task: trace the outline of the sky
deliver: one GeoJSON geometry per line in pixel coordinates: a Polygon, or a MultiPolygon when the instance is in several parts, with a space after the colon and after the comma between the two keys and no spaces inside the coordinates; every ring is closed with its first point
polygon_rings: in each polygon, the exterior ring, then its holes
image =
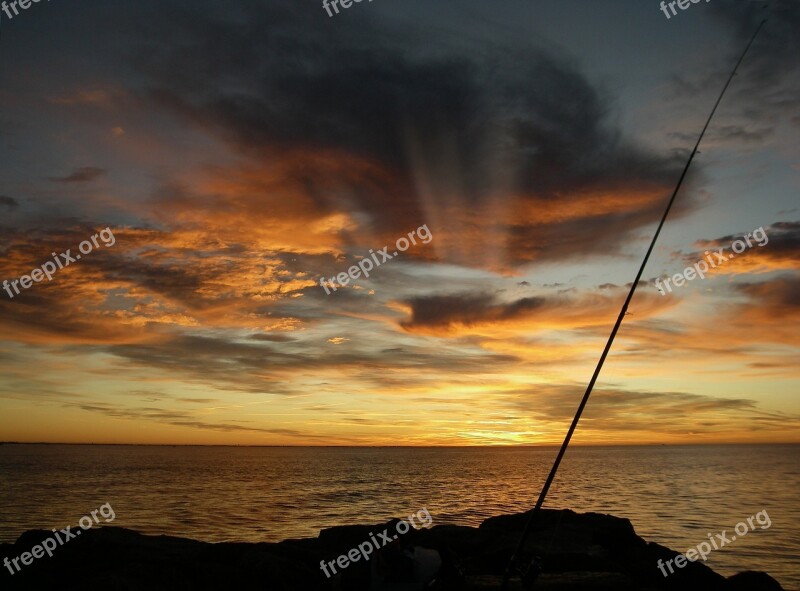
{"type": "Polygon", "coordinates": [[[714,117],[646,269],[574,439],[578,445],[799,442],[800,419],[800,142],[800,5],[794,2],[701,1],[667,19],[656,1],[415,0],[361,2],[330,16],[318,1],[55,1],[0,15],[0,280],[0,406],[0,441],[266,445],[526,445],[560,443],[692,147],[730,71],[762,18],[768,18],[714,117]],[[348,269],[374,262],[368,277],[347,278],[348,269]],[[695,277],[673,278],[695,264],[695,277]]]}

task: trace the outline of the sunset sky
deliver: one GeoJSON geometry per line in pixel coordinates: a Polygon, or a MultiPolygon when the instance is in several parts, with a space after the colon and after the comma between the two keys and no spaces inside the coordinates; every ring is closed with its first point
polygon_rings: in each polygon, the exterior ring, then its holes
{"type": "Polygon", "coordinates": [[[667,20],[655,1],[378,0],[356,4],[331,18],[316,0],[73,2],[36,3],[12,19],[0,14],[0,280],[14,281],[108,226],[115,239],[12,298],[0,289],[0,441],[277,445],[453,445],[550,444],[561,441],[685,160],[730,70],[762,17],[769,19],[718,110],[647,268],[576,436],[575,444],[800,442],[800,37],[800,4],[704,1],[667,20]],[[662,297],[653,284],[761,227],[769,238],[662,297]],[[433,236],[329,295],[319,284],[424,225],[433,236]]]}

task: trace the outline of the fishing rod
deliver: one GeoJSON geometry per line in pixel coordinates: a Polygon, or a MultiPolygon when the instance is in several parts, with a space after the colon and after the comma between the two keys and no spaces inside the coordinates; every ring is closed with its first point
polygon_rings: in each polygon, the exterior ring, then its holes
{"type": "MultiPolygon", "coordinates": [[[[619,314],[578,408],[539,496],[535,506],[528,518],[519,542],[509,561],[503,577],[501,590],[506,591],[511,575],[516,569],[516,565],[535,520],[539,513],[575,430],[618,331],[620,327],[659,235],[706,131],[727,89],[766,20],[760,23],[734,67],[709,115],[685,166],[663,214],[639,269],[619,314]]],[[[529,579],[531,589],[533,586],[533,579],[529,579]]],[[[523,573],[523,580],[527,579],[527,573],[523,573]]]]}

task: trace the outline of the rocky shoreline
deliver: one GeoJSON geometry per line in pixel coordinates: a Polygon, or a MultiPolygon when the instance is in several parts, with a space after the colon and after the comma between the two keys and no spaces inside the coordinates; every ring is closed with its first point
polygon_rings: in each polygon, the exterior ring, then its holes
{"type": "MultiPolygon", "coordinates": [[[[105,527],[86,530],[81,536],[58,548],[51,557],[42,556],[12,575],[4,567],[0,576],[0,589],[39,590],[60,589],[146,591],[199,590],[227,590],[310,591],[374,589],[375,568],[388,558],[379,552],[367,560],[357,560],[326,578],[319,564],[347,554],[397,521],[381,524],[340,526],[322,530],[316,539],[287,540],[279,543],[209,543],[167,536],[146,536],[125,528],[105,527]]],[[[541,571],[534,589],[545,591],[624,591],[628,590],[781,591],[781,586],[766,573],[748,572],[725,578],[701,563],[690,563],[665,578],[657,566],[657,561],[674,559],[679,553],[638,537],[628,519],[595,513],[578,514],[569,510],[544,510],[525,549],[524,564],[528,564],[535,555],[541,557],[541,571]]],[[[527,514],[492,517],[476,527],[438,525],[428,529],[412,530],[396,543],[421,552],[436,550],[443,559],[436,589],[499,590],[502,571],[518,540],[527,514]]],[[[53,533],[37,530],[24,533],[15,544],[0,544],[0,557],[19,557],[53,533]]],[[[412,589],[413,583],[396,583],[380,589],[412,589]]],[[[515,579],[510,589],[523,589],[519,580],[515,579]]]]}

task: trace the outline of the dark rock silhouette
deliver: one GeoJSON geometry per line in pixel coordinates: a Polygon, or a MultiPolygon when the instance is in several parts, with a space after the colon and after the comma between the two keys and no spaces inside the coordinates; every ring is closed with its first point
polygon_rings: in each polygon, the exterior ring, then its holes
{"type": "MultiPolygon", "coordinates": [[[[332,561],[356,547],[378,532],[397,523],[393,521],[387,524],[342,526],[322,530],[316,539],[289,540],[278,543],[208,543],[167,536],[146,536],[124,528],[108,527],[91,529],[29,565],[12,576],[5,567],[0,574],[0,590],[72,590],[91,591],[256,590],[278,591],[369,590],[378,554],[365,561],[354,562],[329,579],[320,571],[320,560],[332,561]]],[[[654,590],[751,591],[780,591],[781,586],[765,573],[745,572],[726,579],[701,563],[690,563],[665,578],[655,563],[676,557],[679,553],[637,537],[629,520],[595,513],[578,514],[568,510],[547,510],[542,512],[525,549],[524,564],[540,555],[542,571],[534,588],[544,591],[654,590]]],[[[498,590],[504,567],[519,538],[527,513],[489,518],[477,528],[441,524],[425,530],[412,530],[397,542],[405,547],[436,549],[442,558],[441,574],[432,589],[498,590]]],[[[25,532],[15,544],[0,544],[0,557],[16,558],[53,534],[47,530],[25,532]]],[[[523,589],[519,581],[514,579],[511,589],[523,589]]]]}

